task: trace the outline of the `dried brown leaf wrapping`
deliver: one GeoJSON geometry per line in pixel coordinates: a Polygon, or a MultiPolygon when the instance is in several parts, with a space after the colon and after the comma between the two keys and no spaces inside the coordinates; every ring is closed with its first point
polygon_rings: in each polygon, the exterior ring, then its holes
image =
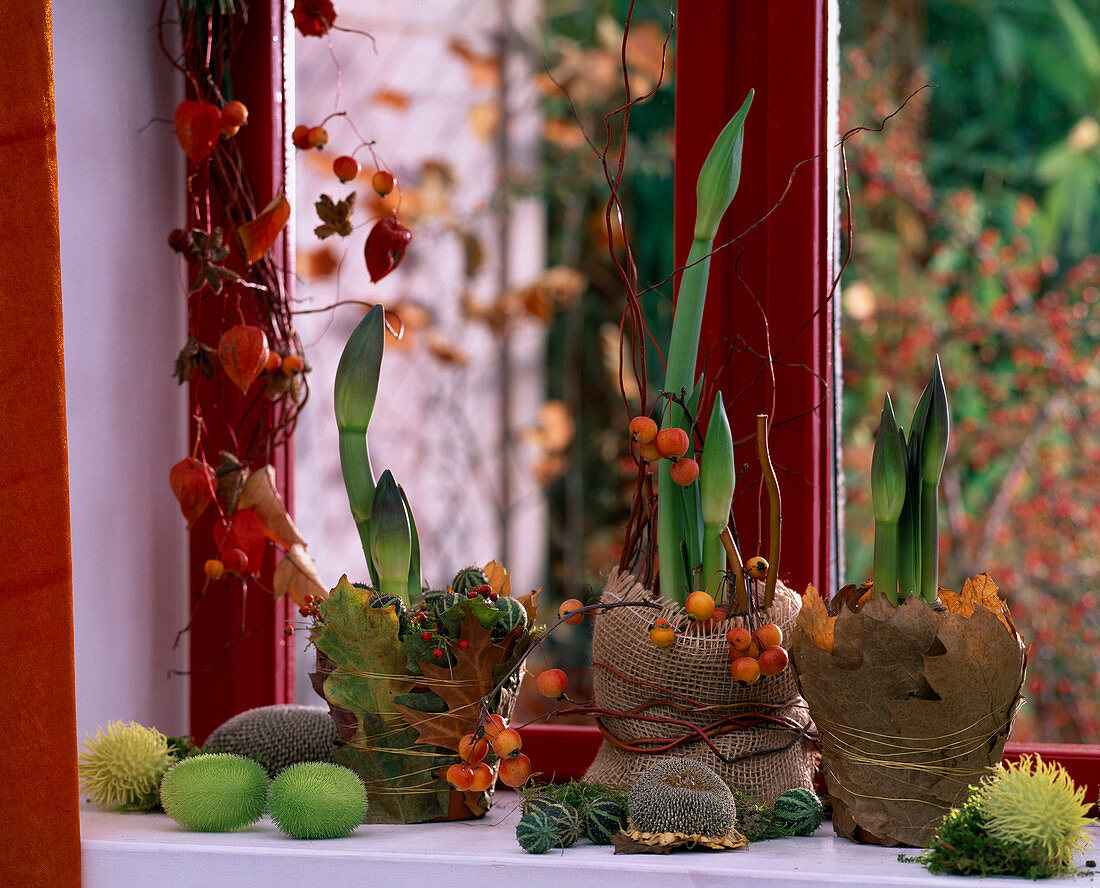
{"type": "Polygon", "coordinates": [[[821,648],[820,605],[806,599],[796,628],[792,659],[821,737],[826,780],[834,807],[833,824],[838,835],[894,845],[925,846],[945,812],[965,800],[967,789],[999,762],[1019,702],[1024,673],[1024,647],[1018,635],[1001,618],[1005,605],[980,577],[961,598],[971,603],[969,616],[959,611],[940,614],[916,597],[895,608],[882,598],[869,599],[857,613],[843,605],[834,619],[832,651],[821,648]]]}

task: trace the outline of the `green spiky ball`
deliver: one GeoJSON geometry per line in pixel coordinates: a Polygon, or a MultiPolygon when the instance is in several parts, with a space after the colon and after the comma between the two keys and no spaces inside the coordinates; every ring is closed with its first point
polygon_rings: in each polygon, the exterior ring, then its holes
{"type": "Polygon", "coordinates": [[[546,815],[553,827],[555,835],[553,845],[564,848],[574,845],[581,836],[583,831],[581,817],[579,811],[573,806],[561,801],[545,797],[535,797],[524,800],[523,809],[525,815],[536,811],[546,815]]]}
{"type": "Polygon", "coordinates": [[[1056,872],[1070,865],[1075,851],[1085,849],[1090,844],[1085,830],[1090,821],[1086,814],[1090,806],[1084,801],[1085,788],[1076,786],[1062,766],[1056,763],[1044,763],[1040,756],[1025,756],[1018,762],[1004,766],[991,776],[984,779],[977,795],[977,806],[986,819],[986,828],[990,836],[1003,844],[1016,847],[1028,857],[1056,872]]]}
{"type": "Polygon", "coordinates": [[[167,737],[154,728],[147,728],[135,722],[114,721],[97,729],[94,737],[87,736],[78,755],[78,773],[82,792],[95,804],[106,809],[129,810],[146,810],[155,808],[158,803],[157,790],[161,779],[173,761],[167,737]]]}
{"type": "Polygon", "coordinates": [[[184,828],[195,831],[218,832],[237,830],[256,822],[264,813],[267,803],[268,777],[263,767],[254,760],[233,754],[219,753],[195,756],[179,762],[166,773],[161,783],[161,802],[167,814],[184,828]]]}
{"type": "Polygon", "coordinates": [[[272,782],[269,795],[271,817],[276,826],[289,837],[303,839],[320,839],[337,838],[348,834],[361,823],[367,808],[367,796],[363,783],[353,771],[334,763],[307,762],[289,766],[272,782]]]}

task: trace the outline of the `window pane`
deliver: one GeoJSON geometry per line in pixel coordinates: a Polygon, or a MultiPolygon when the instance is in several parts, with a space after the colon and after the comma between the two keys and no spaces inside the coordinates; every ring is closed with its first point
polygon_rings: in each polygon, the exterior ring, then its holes
{"type": "Polygon", "coordinates": [[[844,455],[846,478],[846,581],[858,582],[870,576],[873,530],[868,483],[870,458],[883,392],[890,391],[905,426],[937,352],[942,360],[952,407],[953,441],[941,488],[941,586],[958,589],[963,578],[988,570],[1007,596],[1020,632],[1032,644],[1026,702],[1013,739],[1096,743],[1100,734],[1097,682],[1097,587],[1100,582],[1100,372],[1095,365],[1100,339],[1097,191],[1100,183],[1100,4],[1096,0],[868,3],[843,0],[841,129],[878,123],[925,83],[937,86],[919,91],[881,133],[863,133],[847,143],[854,233],[852,259],[843,281],[844,455]]]}

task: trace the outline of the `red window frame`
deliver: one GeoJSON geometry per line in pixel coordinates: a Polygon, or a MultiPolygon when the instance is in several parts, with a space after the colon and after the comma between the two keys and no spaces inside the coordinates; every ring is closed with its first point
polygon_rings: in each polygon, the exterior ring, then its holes
{"type": "MultiPolygon", "coordinates": [[[[771,450],[781,475],[785,532],[781,577],[799,592],[810,582],[823,589],[836,588],[839,533],[837,516],[836,415],[827,392],[836,392],[838,342],[828,293],[834,266],[835,182],[826,152],[835,136],[830,91],[837,88],[834,51],[838,14],[835,0],[786,0],[776,3],[732,3],[727,0],[693,0],[679,5],[677,23],[675,256],[686,257],[694,221],[694,183],[707,150],[752,87],[757,92],[746,127],[743,172],[738,196],[720,231],[718,244],[739,234],[765,215],[786,187],[792,169],[804,160],[779,210],[740,243],[714,257],[701,348],[702,360],[717,353],[710,344],[742,334],[745,349],[713,377],[725,392],[739,392],[731,421],[737,439],[749,435],[757,412],[769,412],[771,384],[753,353],[765,353],[768,344],[759,321],[761,307],[770,320],[770,347],[777,366],[771,450]]],[[[260,191],[264,182],[274,191],[287,179],[283,149],[288,124],[284,102],[289,33],[285,0],[251,0],[249,40],[238,56],[253,120],[269,122],[246,152],[260,191]]],[[[200,738],[225,718],[248,707],[293,700],[293,652],[281,642],[278,623],[245,645],[217,673],[191,679],[191,731],[200,738]]],[[[563,780],[582,776],[600,744],[599,730],[581,726],[533,725],[523,729],[525,746],[539,771],[563,780]]],[[[1100,746],[1008,744],[1006,760],[1034,752],[1063,763],[1095,804],[1100,780],[1100,746]]],[[[734,512],[745,546],[758,545],[756,499],[750,496],[739,499],[734,512]]],[[[221,644],[215,631],[200,625],[192,634],[192,662],[199,662],[221,644]]],[[[289,501],[292,460],[279,468],[289,501]]],[[[192,549],[192,574],[201,577],[202,557],[192,549]]],[[[290,247],[284,244],[283,268],[292,269],[290,247]]],[[[229,617],[211,609],[208,626],[229,617]]],[[[751,489],[755,481],[750,470],[741,487],[751,489]]]]}

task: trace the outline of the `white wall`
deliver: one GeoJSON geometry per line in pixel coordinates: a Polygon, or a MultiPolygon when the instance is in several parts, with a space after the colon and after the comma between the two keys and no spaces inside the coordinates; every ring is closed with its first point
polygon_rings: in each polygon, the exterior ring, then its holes
{"type": "Polygon", "coordinates": [[[168,469],[186,453],[186,401],[171,375],[174,360],[185,339],[184,304],[173,252],[165,245],[168,232],[183,222],[183,163],[169,123],[156,123],[137,133],[153,117],[170,118],[181,95],[178,77],[160,54],[153,28],[159,4],[95,0],[54,0],[53,29],[75,618],[77,713],[79,737],[112,719],[136,720],[174,734],[186,730],[186,680],[166,677],[168,668],[184,663],[172,650],[173,635],[185,620],[185,524],[168,487],[168,469]]]}

